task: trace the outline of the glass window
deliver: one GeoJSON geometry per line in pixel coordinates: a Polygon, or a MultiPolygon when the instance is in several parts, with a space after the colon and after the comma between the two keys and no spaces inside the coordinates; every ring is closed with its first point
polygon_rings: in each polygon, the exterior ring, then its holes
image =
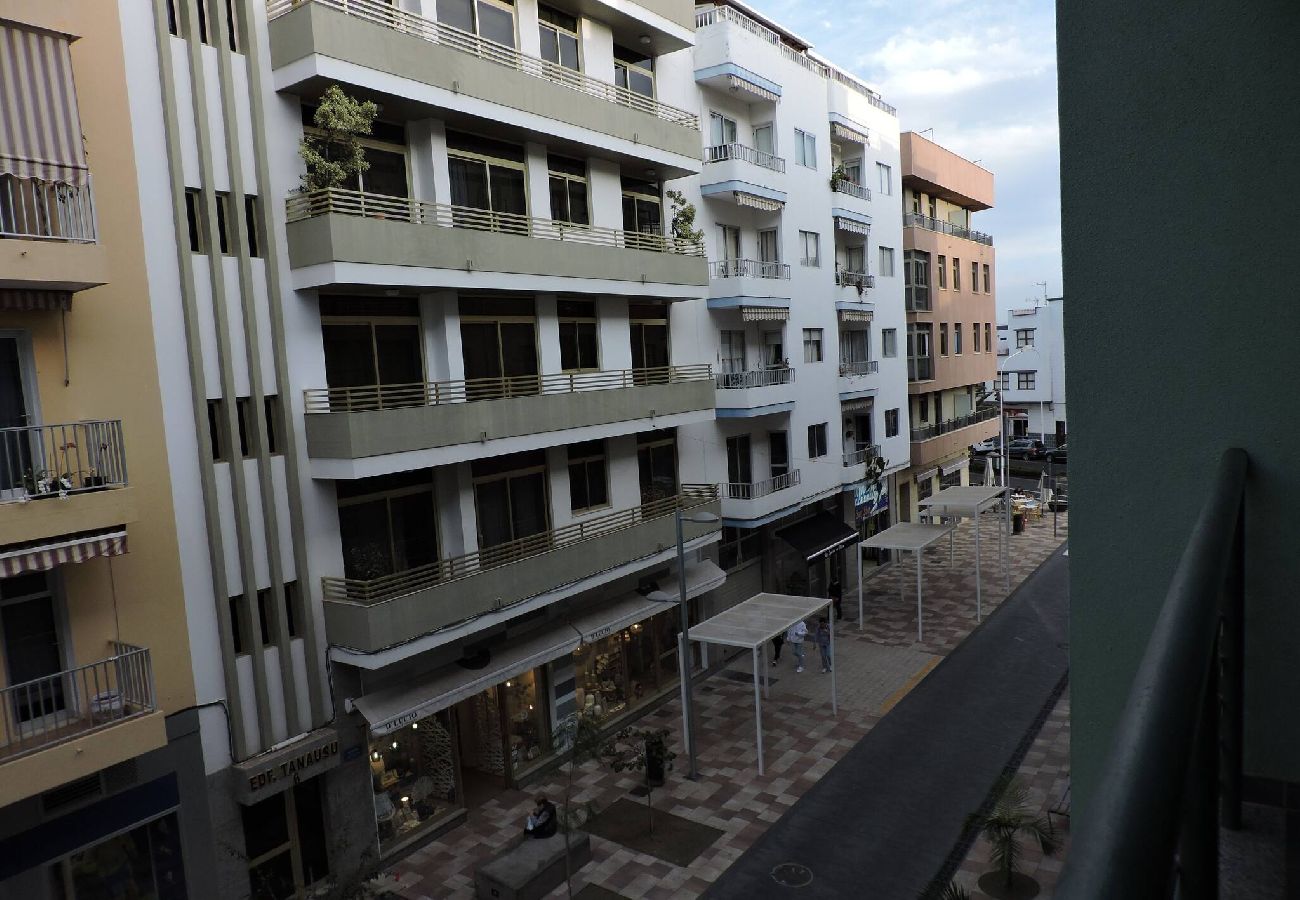
{"type": "Polygon", "coordinates": [[[733,484],[747,485],[753,482],[752,469],[752,459],[750,438],[748,434],[727,437],[726,441],[728,481],[733,484]]]}
{"type": "Polygon", "coordinates": [[[615,85],[647,97],[654,98],[654,59],[646,54],[614,44],[615,73],[615,85]]]}
{"type": "Polygon", "coordinates": [[[841,363],[849,364],[869,361],[869,328],[851,328],[840,330],[840,359],[841,363]]]}
{"type": "MultiPolygon", "coordinates": [[[[474,481],[475,504],[480,547],[485,549],[496,547],[546,532],[550,527],[545,454],[541,451],[531,451],[474,461],[471,465],[474,481]]],[[[512,557],[506,556],[497,561],[506,562],[512,557]]]]}
{"type": "Polygon", "coordinates": [[[989,264],[983,264],[983,289],[984,293],[991,293],[990,268],[989,264]]]}
{"type": "Polygon", "coordinates": [[[724,526],[719,547],[719,566],[728,572],[745,562],[758,558],[761,554],[760,533],[758,529],[746,529],[732,528],[724,526]]]}
{"type": "Polygon", "coordinates": [[[534,669],[506,681],[500,690],[504,692],[507,721],[507,738],[509,749],[509,765],[513,776],[517,777],[536,767],[551,751],[551,733],[548,724],[548,705],[544,669],[534,669]]]}
{"type": "Polygon", "coordinates": [[[882,341],[882,356],[888,358],[893,358],[897,356],[897,329],[889,328],[891,329],[883,329],[881,333],[882,341]]]}
{"type": "Polygon", "coordinates": [[[822,362],[823,358],[823,329],[803,329],[804,363],[822,362]]]}
{"type": "Polygon", "coordinates": [[[820,267],[819,242],[819,235],[813,232],[805,231],[799,231],[802,256],[801,265],[809,267],[820,267]]]}
{"type": "Polygon", "coordinates": [[[604,440],[594,440],[568,446],[568,470],[570,486],[571,510],[576,512],[609,505],[607,482],[607,460],[604,440]]]}
{"type": "Polygon", "coordinates": [[[532,299],[490,301],[467,298],[460,303],[462,353],[466,380],[465,398],[472,401],[532,395],[539,391],[535,308],[532,299]]]}
{"type": "Polygon", "coordinates": [[[898,435],[899,431],[899,411],[896,407],[895,409],[886,410],[884,416],[886,437],[894,437],[898,435]]]}
{"type": "MultiPolygon", "coordinates": [[[[677,640],[679,611],[675,608],[664,611],[643,622],[634,624],[605,638],[581,645],[573,654],[576,685],[575,696],[578,707],[599,722],[610,721],[641,707],[674,687],[678,683],[677,640]]],[[[696,619],[692,610],[691,621],[696,619]]]]}
{"type": "Polygon", "coordinates": [[[723,374],[734,374],[746,371],[746,362],[745,333],[741,330],[721,330],[720,335],[720,363],[723,374]]]}
{"type": "Polygon", "coordinates": [[[665,378],[670,359],[669,336],[666,307],[633,304],[629,310],[630,332],[633,370],[638,370],[634,377],[639,384],[665,378]]]}
{"type": "Polygon", "coordinates": [[[880,273],[882,276],[889,277],[894,275],[894,248],[879,246],[880,268],[880,273]]]}
{"type": "Polygon", "coordinates": [[[1017,372],[1017,390],[1032,390],[1036,388],[1036,372],[1017,372]]]}
{"type": "Polygon", "coordinates": [[[960,291],[961,289],[960,266],[960,260],[954,257],[952,260],[952,284],[953,290],[960,291]]]}
{"type": "Polygon", "coordinates": [[[453,750],[455,738],[453,722],[449,711],[440,711],[387,734],[371,737],[369,745],[376,823],[382,852],[395,843],[417,832],[427,830],[444,820],[463,805],[458,771],[453,750]]]}
{"type": "Polygon", "coordinates": [[[948,341],[949,333],[948,323],[940,323],[939,328],[939,352],[941,356],[947,356],[949,352],[949,345],[948,341]]]}
{"type": "Polygon", "coordinates": [[[989,352],[993,352],[993,347],[991,343],[991,327],[989,323],[984,323],[984,343],[989,352]]]}
{"type": "Polygon", "coordinates": [[[808,457],[812,459],[827,455],[827,422],[808,426],[808,457]]]}
{"type": "Polygon", "coordinates": [[[723,145],[737,143],[737,125],[735,120],[717,112],[710,112],[710,138],[711,146],[717,147],[723,145]]]}
{"type": "Polygon", "coordinates": [[[817,168],[817,156],[815,135],[795,128],[795,160],[797,164],[814,169],[817,168]]]}
{"type": "Polygon", "coordinates": [[[783,339],[783,332],[778,330],[765,330],[762,335],[763,341],[763,364],[768,367],[778,367],[788,365],[784,352],[783,339]]]}
{"type": "Polygon", "coordinates": [[[566,372],[598,371],[599,367],[598,338],[598,325],[594,301],[571,300],[558,302],[558,318],[561,358],[561,368],[566,372]]]}
{"type": "Polygon", "coordinates": [[[638,435],[638,461],[642,504],[677,495],[676,449],[675,433],[671,431],[638,435]]]}
{"type": "Polygon", "coordinates": [[[623,229],[626,232],[658,235],[662,233],[662,211],[661,188],[660,183],[624,177],[622,183],[623,229]]]}
{"type": "Polygon", "coordinates": [[[539,4],[538,9],[540,44],[542,58],[575,71],[579,70],[579,31],[577,18],[545,5],[539,4]]]}
{"type": "Polygon", "coordinates": [[[758,232],[759,259],[761,262],[776,263],[780,262],[779,242],[777,229],[765,229],[758,232]]]}
{"type": "Polygon", "coordinates": [[[882,195],[892,195],[892,172],[891,167],[883,163],[878,162],[877,166],[879,181],[879,190],[882,195]]]}
{"type": "Polygon", "coordinates": [[[1034,347],[1034,341],[1035,329],[1017,329],[1015,332],[1015,348],[1034,347]]]}
{"type": "Polygon", "coordinates": [[[331,389],[359,387],[374,389],[337,397],[348,408],[384,408],[423,404],[423,390],[411,391],[410,386],[424,383],[423,346],[418,309],[415,302],[344,297],[321,297],[322,332],[327,382],[331,389]]]}
{"type": "Polygon", "coordinates": [[[946,256],[942,255],[938,255],[937,260],[938,288],[947,288],[947,263],[946,256]]]}
{"type": "Polygon", "coordinates": [[[589,193],[586,168],[582,161],[549,154],[548,159],[551,218],[556,221],[587,226],[590,222],[588,197],[589,193]]]}
{"type": "Polygon", "coordinates": [[[513,233],[527,232],[526,168],[522,148],[515,145],[449,132],[447,136],[448,146],[448,163],[452,206],[461,208],[452,212],[455,226],[513,233]]]}
{"type": "Polygon", "coordinates": [[[954,333],[954,349],[955,355],[961,355],[963,352],[963,331],[961,323],[956,323],[953,325],[954,333]]]}
{"type": "Polygon", "coordinates": [[[971,327],[973,348],[974,352],[981,353],[980,330],[979,323],[972,323],[971,327]]]}
{"type": "Polygon", "coordinates": [[[971,262],[971,288],[972,292],[978,292],[979,288],[979,264],[976,262],[971,262]]]}
{"type": "Polygon", "coordinates": [[[772,154],[775,154],[774,131],[771,123],[753,127],[754,148],[760,152],[772,154]]]}
{"type": "Polygon", "coordinates": [[[438,558],[437,509],[430,469],[415,472],[336,482],[341,543],[346,577],[367,580],[434,563],[438,558]]]}

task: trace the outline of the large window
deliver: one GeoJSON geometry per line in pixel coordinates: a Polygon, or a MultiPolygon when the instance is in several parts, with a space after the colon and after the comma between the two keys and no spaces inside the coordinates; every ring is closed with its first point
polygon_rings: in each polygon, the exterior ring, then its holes
{"type": "Polygon", "coordinates": [[[899,409],[895,408],[886,410],[884,414],[885,432],[886,437],[894,437],[898,435],[899,431],[899,409]]]}
{"type": "Polygon", "coordinates": [[[445,709],[383,735],[372,737],[369,743],[369,756],[377,831],[382,852],[419,832],[429,830],[444,822],[464,805],[454,745],[457,737],[452,712],[445,709]]]}
{"type": "Polygon", "coordinates": [[[658,235],[662,233],[662,210],[661,187],[658,182],[626,177],[621,180],[622,195],[623,231],[628,232],[658,235]]]}
{"type": "Polygon", "coordinates": [[[638,456],[639,476],[642,504],[677,495],[676,447],[675,432],[670,430],[638,434],[638,456]]]}
{"type": "Polygon", "coordinates": [[[801,265],[808,267],[820,267],[819,237],[818,233],[800,230],[799,235],[801,250],[801,265]]]}
{"type": "Polygon", "coordinates": [[[512,48],[516,46],[515,37],[514,6],[509,0],[437,0],[437,17],[439,22],[512,48]]]}
{"type": "MultiPolygon", "coordinates": [[[[370,135],[358,138],[367,164],[365,171],[348,178],[340,187],[383,196],[405,198],[410,196],[405,130],[403,125],[377,120],[372,126],[370,135]]],[[[315,125],[314,118],[317,107],[313,105],[302,105],[302,118],[305,138],[310,141],[321,137],[324,133],[315,125]]],[[[391,209],[386,209],[386,214],[392,214],[391,209]]]]}
{"type": "Polygon", "coordinates": [[[547,493],[547,475],[544,451],[530,451],[474,461],[471,465],[473,480],[480,549],[488,549],[547,532],[550,526],[547,493]]]}
{"type": "Polygon", "coordinates": [[[815,169],[817,168],[817,155],[815,135],[795,128],[795,161],[799,165],[815,169]]]}
{"type": "Polygon", "coordinates": [[[538,357],[536,343],[536,317],[532,299],[497,299],[461,298],[460,305],[462,351],[466,381],[465,394],[467,400],[482,400],[538,393],[538,357]]]}
{"type": "Polygon", "coordinates": [[[1015,332],[1015,344],[1016,348],[1033,347],[1034,343],[1036,329],[1017,329],[1015,332]]]}
{"type": "Polygon", "coordinates": [[[750,435],[742,434],[726,438],[727,462],[727,477],[729,482],[733,484],[748,484],[753,483],[751,446],[750,435]]]}
{"type": "Polygon", "coordinates": [[[927,310],[931,308],[929,289],[929,254],[918,250],[904,250],[906,298],[906,309],[911,310],[927,310]]]}
{"type": "Polygon", "coordinates": [[[719,565],[725,571],[731,571],[745,562],[758,558],[761,554],[760,529],[743,529],[724,526],[719,547],[719,565]]]}
{"type": "Polygon", "coordinates": [[[669,333],[666,306],[647,304],[630,304],[629,317],[632,363],[634,370],[656,369],[662,371],[638,374],[638,383],[663,379],[670,360],[669,333]]]}
{"type": "Polygon", "coordinates": [[[590,225],[589,196],[586,165],[581,161],[548,153],[548,163],[551,218],[556,221],[581,225],[590,225]]]}
{"type": "Polygon", "coordinates": [[[567,449],[571,507],[572,512],[584,511],[609,505],[606,450],[604,440],[595,440],[571,445],[567,449]]]}
{"type": "Polygon", "coordinates": [[[823,358],[823,329],[803,328],[804,362],[809,363],[821,362],[823,358]]]}
{"type": "MultiPolygon", "coordinates": [[[[177,816],[172,813],[74,853],[66,858],[48,865],[46,881],[52,893],[46,894],[38,889],[38,895],[78,900],[98,900],[102,898],[165,898],[186,897],[187,891],[177,816]]],[[[294,896],[295,886],[293,866],[287,864],[283,869],[287,877],[277,881],[277,886],[283,885],[281,893],[265,893],[257,896],[294,896]]],[[[328,874],[327,868],[318,868],[298,882],[303,887],[328,874]]],[[[261,870],[253,865],[249,875],[256,877],[261,870]]]]}
{"type": "Polygon", "coordinates": [[[578,18],[539,3],[538,12],[541,57],[546,60],[576,71],[580,69],[579,52],[580,44],[578,18]]]}
{"type": "Polygon", "coordinates": [[[897,329],[890,328],[888,329],[882,329],[881,335],[882,341],[882,357],[889,358],[895,358],[897,355],[897,329]]]}
{"type": "Polygon", "coordinates": [[[595,300],[560,300],[557,305],[561,358],[561,368],[566,372],[597,371],[599,367],[598,325],[595,300]]]}
{"type": "Polygon", "coordinates": [[[718,112],[711,111],[709,116],[710,132],[710,145],[715,147],[737,142],[737,124],[735,120],[718,112]]]}
{"type": "Polygon", "coordinates": [[[654,59],[646,54],[614,44],[615,85],[641,95],[653,98],[655,93],[654,70],[654,59]]]}
{"type": "Polygon", "coordinates": [[[780,256],[778,230],[774,228],[759,230],[758,235],[759,261],[767,263],[780,263],[780,256]]]}
{"type": "Polygon", "coordinates": [[[336,482],[339,525],[345,574],[349,578],[370,580],[436,562],[439,556],[436,504],[431,471],[427,470],[336,482]]]}
{"type": "Polygon", "coordinates": [[[879,250],[880,267],[879,272],[881,276],[888,277],[892,277],[895,273],[895,257],[893,248],[881,246],[879,250]]]}
{"type": "Polygon", "coordinates": [[[807,435],[809,460],[827,455],[827,434],[828,422],[808,426],[807,435]]]}
{"type": "Polygon", "coordinates": [[[879,190],[881,194],[887,196],[892,194],[892,171],[891,167],[883,163],[877,163],[877,167],[879,182],[879,190]]]}
{"type": "Polygon", "coordinates": [[[1032,390],[1036,388],[1036,372],[1017,372],[1017,390],[1032,390]]]}
{"type": "Polygon", "coordinates": [[[847,365],[869,361],[870,357],[869,348],[869,328],[847,328],[841,330],[839,334],[840,348],[840,363],[847,365]]]}
{"type": "Polygon", "coordinates": [[[528,226],[525,218],[528,211],[524,149],[517,145],[449,130],[447,134],[449,174],[452,206],[462,208],[453,212],[453,220],[457,226],[525,234],[528,226]]]}
{"type": "Polygon", "coordinates": [[[423,391],[408,389],[425,381],[420,322],[417,302],[411,299],[350,297],[325,295],[320,298],[321,319],[327,383],[330,389],[366,387],[376,387],[374,391],[357,392],[345,401],[349,407],[357,404],[379,408],[423,404],[423,391]]]}
{"type": "Polygon", "coordinates": [[[745,333],[741,330],[721,330],[720,335],[720,364],[723,374],[734,374],[746,371],[746,360],[745,333]]]}

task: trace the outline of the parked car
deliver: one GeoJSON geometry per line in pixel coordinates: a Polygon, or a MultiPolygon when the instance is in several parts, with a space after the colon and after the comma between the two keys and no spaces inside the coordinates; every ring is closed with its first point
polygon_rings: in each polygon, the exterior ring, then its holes
{"type": "Polygon", "coordinates": [[[1062,465],[1067,464],[1067,445],[1063,444],[1053,449],[1046,452],[1046,458],[1049,463],[1062,465]]]}
{"type": "Polygon", "coordinates": [[[1045,446],[1040,439],[1018,438],[1008,443],[1007,456],[1012,459],[1034,460],[1042,458],[1045,452],[1045,446]]]}
{"type": "Polygon", "coordinates": [[[981,456],[997,452],[1000,444],[999,437],[991,437],[975,444],[972,444],[970,450],[972,454],[981,456]]]}

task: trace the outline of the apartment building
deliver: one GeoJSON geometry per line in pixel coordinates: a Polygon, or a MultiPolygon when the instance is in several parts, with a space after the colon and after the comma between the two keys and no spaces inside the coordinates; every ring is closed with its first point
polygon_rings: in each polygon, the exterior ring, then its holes
{"type": "Polygon", "coordinates": [[[692,480],[721,484],[723,524],[721,559],[734,589],[748,596],[760,590],[824,593],[832,576],[856,580],[856,563],[842,549],[888,525],[892,479],[908,462],[905,360],[899,349],[904,328],[899,130],[895,110],[855,78],[812,55],[808,42],[739,2],[697,6],[694,61],[704,165],[700,176],[675,185],[694,203],[709,262],[707,297],[688,304],[673,337],[716,366],[716,420],[682,429],[692,480]]]}
{"type": "Polygon", "coordinates": [[[189,500],[182,470],[163,438],[163,385],[153,342],[154,320],[169,315],[166,299],[149,293],[131,138],[124,53],[115,5],[82,0],[54,3],[18,1],[0,9],[0,84],[4,85],[4,125],[0,127],[0,526],[0,897],[103,897],[108,873],[118,896],[196,896],[211,871],[204,762],[187,624],[191,616],[177,527],[189,500]]]}
{"type": "Polygon", "coordinates": [[[969,446],[998,433],[997,406],[979,402],[987,383],[994,379],[997,359],[994,342],[996,270],[992,236],[973,229],[972,214],[992,207],[994,200],[993,174],[914,132],[902,134],[903,234],[907,321],[906,345],[911,429],[911,466],[899,479],[899,514],[903,520],[918,521],[919,502],[944,487],[969,483],[969,446]]]}
{"type": "Polygon", "coordinates": [[[1064,298],[1047,298],[1042,305],[1010,310],[1004,323],[998,325],[998,377],[996,383],[1002,390],[1006,434],[1014,436],[1026,436],[1042,439],[1049,447],[1066,444],[1067,428],[1063,320],[1064,298]]]}

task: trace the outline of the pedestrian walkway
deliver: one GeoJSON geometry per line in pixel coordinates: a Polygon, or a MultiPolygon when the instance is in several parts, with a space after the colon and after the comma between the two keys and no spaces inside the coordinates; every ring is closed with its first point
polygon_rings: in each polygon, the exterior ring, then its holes
{"type": "Polygon", "coordinates": [[[1030,735],[1068,669],[1068,609],[1067,561],[1059,550],[883,718],[779,819],[706,891],[707,898],[742,898],[783,896],[816,897],[914,898],[924,891],[955,847],[968,815],[978,809],[1026,736],[1030,735]]]}

